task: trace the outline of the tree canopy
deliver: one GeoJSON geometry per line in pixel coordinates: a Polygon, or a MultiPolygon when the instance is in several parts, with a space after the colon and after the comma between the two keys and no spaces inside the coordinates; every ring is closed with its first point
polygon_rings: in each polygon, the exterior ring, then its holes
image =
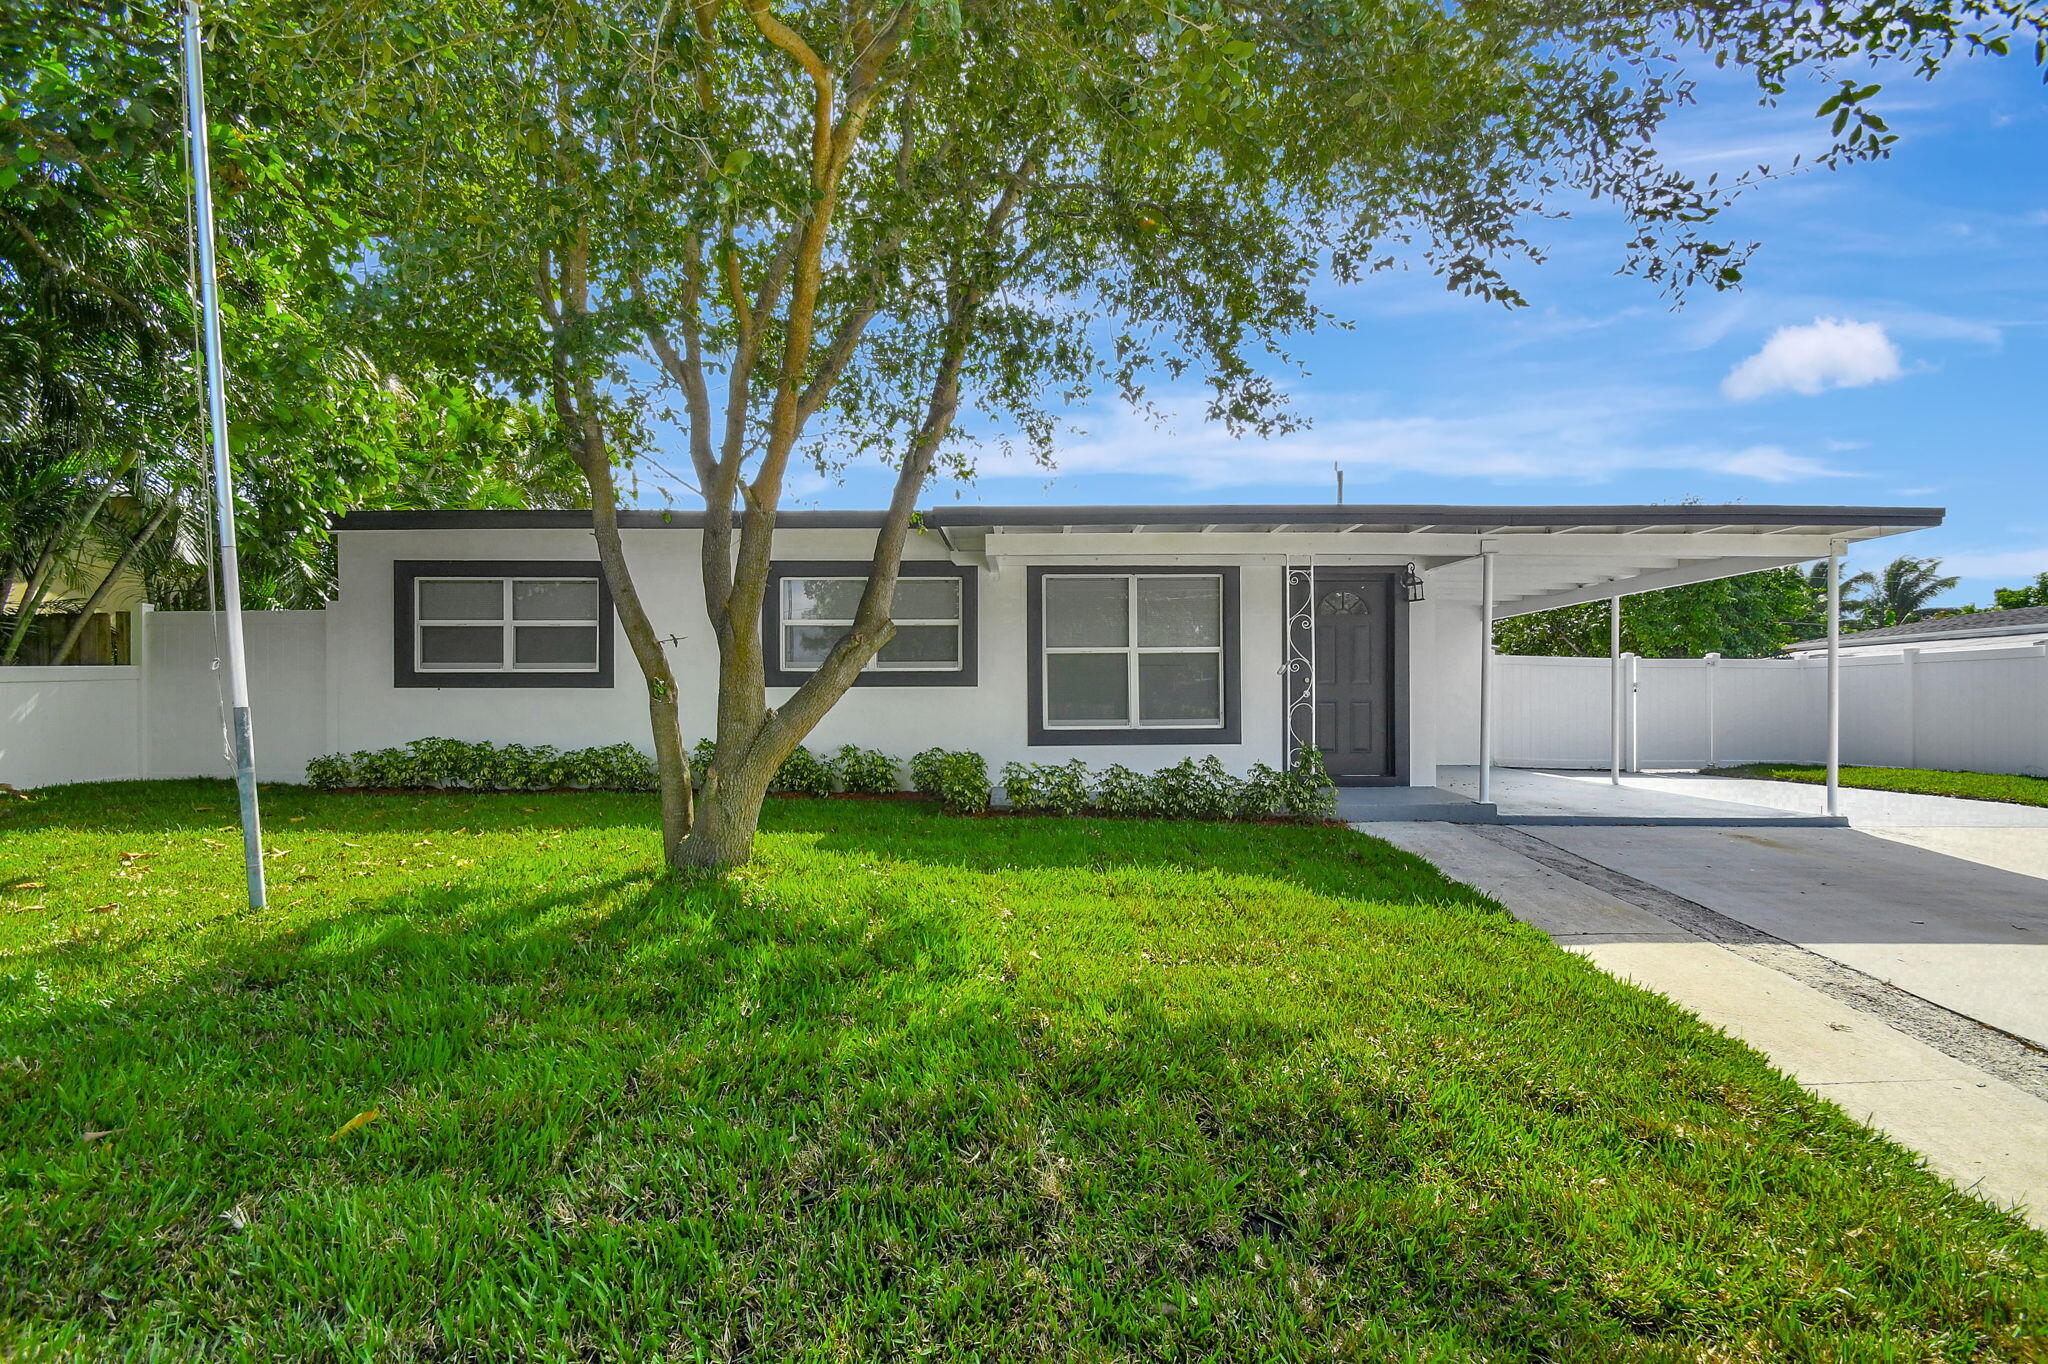
{"type": "MultiPolygon", "coordinates": [[[[0,634],[0,661],[6,661],[40,609],[76,610],[91,596],[51,594],[101,576],[79,568],[121,554],[144,569],[160,606],[203,604],[206,456],[199,437],[178,34],[169,6],[30,0],[0,11],[0,355],[0,458],[6,462],[7,531],[0,541],[0,578],[34,585],[0,634]]],[[[348,313],[361,226],[316,166],[301,159],[240,74],[231,45],[215,44],[209,93],[234,453],[248,606],[313,606],[330,587],[328,516],[344,508],[435,501],[442,505],[566,504],[581,492],[546,413],[492,388],[486,376],[440,368],[375,343],[348,313]]]]}

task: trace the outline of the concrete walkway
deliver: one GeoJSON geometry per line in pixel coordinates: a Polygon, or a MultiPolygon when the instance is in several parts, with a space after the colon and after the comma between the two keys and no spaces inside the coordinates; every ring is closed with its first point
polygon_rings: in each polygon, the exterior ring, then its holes
{"type": "MultiPolygon", "coordinates": [[[[1792,1077],[1918,1152],[1952,1180],[2048,1229],[2048,983],[2048,882],[1911,843],[1850,829],[1536,828],[1390,822],[1359,827],[1432,861],[1609,971],[1662,994],[1762,1051],[1792,1077]]],[[[2010,830],[2019,840],[2048,839],[2048,832],[2010,830]]]]}

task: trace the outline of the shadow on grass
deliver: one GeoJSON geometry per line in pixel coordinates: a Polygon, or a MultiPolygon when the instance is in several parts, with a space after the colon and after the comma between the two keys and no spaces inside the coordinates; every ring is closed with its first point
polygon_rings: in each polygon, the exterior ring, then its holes
{"type": "MultiPolygon", "coordinates": [[[[71,942],[16,958],[0,1067],[0,1320],[113,1357],[270,1351],[280,1355],[619,1357],[674,1351],[771,1357],[830,1347],[859,1355],[1402,1357],[1879,1357],[1892,1346],[2017,1358],[2039,1243],[1910,1169],[1908,1161],[1665,1005],[1597,976],[1414,860],[1344,831],[950,817],[860,803],[773,802],[759,865],[720,884],[656,881],[615,855],[570,884],[518,888],[488,862],[469,878],[389,889],[288,920],[229,921],[174,964],[136,969],[119,990],[42,993],[38,983],[101,949],[71,942]],[[329,1134],[373,1106],[380,1116],[336,1141],[329,1134]]],[[[547,807],[497,825],[509,861],[528,835],[614,823],[547,807]]],[[[342,797],[310,797],[305,828],[354,828],[342,797]]]]}

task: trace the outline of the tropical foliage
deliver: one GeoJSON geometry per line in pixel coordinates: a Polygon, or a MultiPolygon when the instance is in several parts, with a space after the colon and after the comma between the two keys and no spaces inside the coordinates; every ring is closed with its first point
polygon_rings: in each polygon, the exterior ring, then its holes
{"type": "Polygon", "coordinates": [[[1875,573],[1860,573],[1852,581],[1860,592],[1851,598],[1846,583],[1844,587],[1844,609],[1855,618],[1856,629],[1875,629],[1907,623],[1929,614],[1933,599],[1957,586],[1960,577],[1940,573],[1941,559],[1900,556],[1875,573]]]}
{"type": "MultiPolygon", "coordinates": [[[[1647,657],[1699,657],[1712,651],[1733,658],[1773,657],[1785,645],[1811,633],[1805,621],[1813,608],[1809,580],[1799,570],[1786,568],[1632,595],[1623,599],[1621,649],[1647,657]]],[[[1609,605],[1604,601],[1503,619],[1495,625],[1495,647],[1504,653],[1559,656],[1607,656],[1611,649],[1609,605]]]]}
{"type": "Polygon", "coordinates": [[[2033,583],[2014,588],[1994,588],[1994,609],[2015,609],[2034,606],[2048,606],[2048,571],[2038,575],[2033,583]]]}
{"type": "MultiPolygon", "coordinates": [[[[0,628],[0,662],[9,661],[41,612],[76,613],[80,626],[121,572],[140,572],[160,606],[204,605],[209,471],[199,428],[177,33],[169,11],[97,1],[31,0],[0,10],[0,350],[0,448],[7,527],[0,534],[0,574],[12,575],[19,607],[0,628]]],[[[361,229],[322,172],[296,155],[241,78],[233,44],[215,43],[210,91],[230,411],[246,605],[314,606],[331,588],[329,515],[358,505],[568,505],[581,492],[544,412],[454,373],[408,359],[363,327],[351,310],[349,259],[361,229]]]]}

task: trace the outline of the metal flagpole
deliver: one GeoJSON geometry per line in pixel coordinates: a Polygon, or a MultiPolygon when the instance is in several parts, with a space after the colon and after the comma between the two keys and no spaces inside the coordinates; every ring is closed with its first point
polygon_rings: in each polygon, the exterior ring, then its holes
{"type": "Polygon", "coordinates": [[[196,0],[183,0],[182,23],[187,125],[196,215],[196,237],[213,470],[222,561],[222,592],[226,614],[232,742],[240,804],[249,904],[261,909],[266,898],[247,680],[232,485],[226,429],[223,364],[220,331],[209,152],[204,103],[199,10],[196,0]]]}

